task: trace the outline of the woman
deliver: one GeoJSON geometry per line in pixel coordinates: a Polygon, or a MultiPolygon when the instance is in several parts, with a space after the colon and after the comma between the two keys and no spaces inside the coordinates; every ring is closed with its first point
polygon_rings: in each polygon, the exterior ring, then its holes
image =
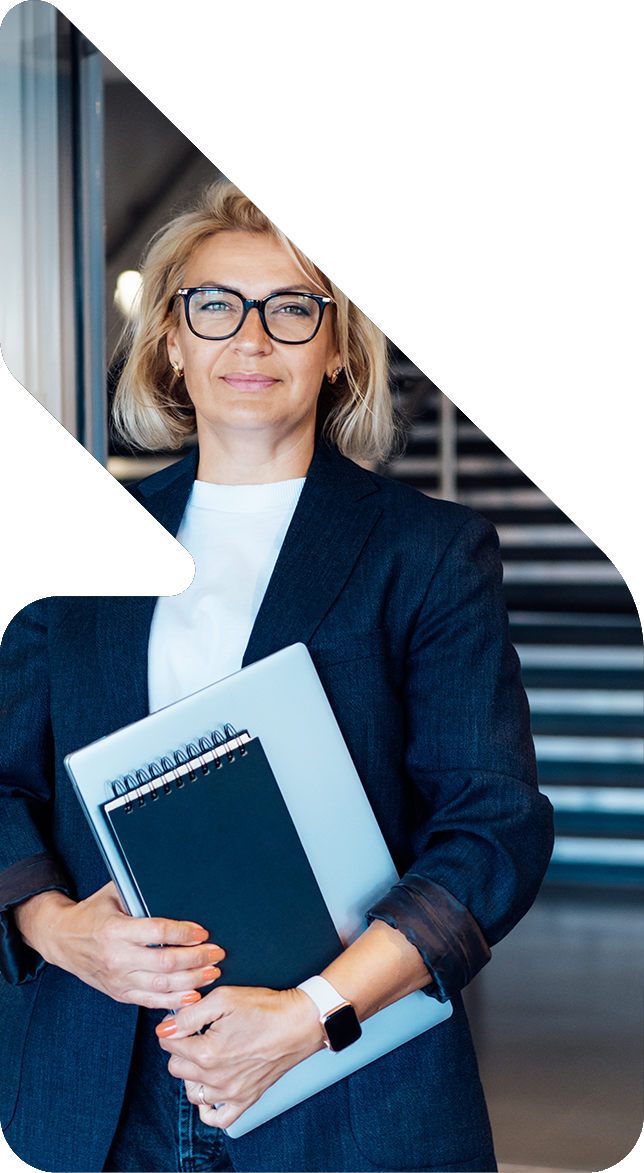
{"type": "Polygon", "coordinates": [[[238,190],[224,183],[208,191],[195,211],[176,218],[154,241],[144,269],[140,311],[114,411],[121,432],[142,447],[177,446],[197,428],[198,451],[132,489],[137,499],[193,552],[197,570],[192,588],[173,598],[41,600],[16,616],[3,641],[2,806],[10,832],[2,846],[3,968],[15,1031],[3,1121],[8,1141],[24,1160],[45,1169],[494,1170],[490,1131],[460,990],[489,958],[489,949],[528,910],[544,873],[552,842],[550,807],[536,787],[527,708],[504,616],[497,539],[490,524],[463,507],[432,500],[371,473],[347,458],[383,456],[392,438],[384,337],[238,190]],[[125,917],[61,768],[64,754],[298,640],[307,643],[402,879],[369,913],[369,928],[321,975],[361,1020],[417,988],[453,1004],[453,1016],[439,1026],[244,1137],[232,1141],[221,1132],[283,1072],[325,1045],[326,1035],[312,989],[283,991],[225,987],[225,942],[207,942],[199,925],[125,917]]]}

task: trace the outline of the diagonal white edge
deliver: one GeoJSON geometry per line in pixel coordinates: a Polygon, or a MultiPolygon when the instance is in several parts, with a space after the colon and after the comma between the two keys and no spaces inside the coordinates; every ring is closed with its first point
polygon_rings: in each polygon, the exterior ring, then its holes
{"type": "Polygon", "coordinates": [[[32,600],[53,594],[72,595],[176,594],[189,586],[195,570],[191,557],[9,373],[0,358],[0,400],[3,423],[3,456],[0,466],[0,546],[3,571],[0,598],[0,635],[15,613],[32,600]]]}
{"type": "Polygon", "coordinates": [[[206,75],[212,64],[212,39],[204,34],[213,10],[201,0],[181,22],[149,1],[104,3],[70,0],[62,8],[143,91],[313,255],[387,332],[614,561],[632,589],[642,582],[644,551],[630,539],[643,501],[639,447],[637,251],[641,246],[641,180],[628,131],[642,86],[634,32],[639,10],[626,3],[607,27],[598,12],[584,12],[584,21],[548,0],[534,13],[497,0],[488,6],[409,5],[386,22],[373,7],[366,21],[362,5],[342,10],[338,0],[330,0],[312,38],[307,35],[307,16],[285,4],[278,14],[257,5],[240,41],[236,6],[217,9],[218,80],[235,88],[239,122],[214,127],[207,106],[176,102],[176,74],[167,68],[167,47],[206,75]],[[275,76],[287,76],[300,55],[325,85],[324,111],[312,135],[307,106],[290,111],[293,148],[285,141],[276,157],[270,135],[240,136],[238,126],[256,117],[256,93],[268,91],[275,76]],[[424,290],[412,309],[402,298],[381,296],[382,283],[424,290]],[[395,141],[395,181],[381,160],[395,141]],[[360,117],[361,133],[357,144],[349,111],[360,117]],[[605,65],[599,78],[590,64],[599,53],[605,65]],[[318,191],[325,215],[311,215],[318,191]],[[238,86],[241,65],[254,85],[238,86]]]}
{"type": "Polygon", "coordinates": [[[312,32],[304,14],[287,3],[276,13],[257,4],[241,38],[237,7],[217,7],[217,81],[235,91],[237,120],[214,125],[207,105],[176,102],[176,72],[166,65],[169,43],[175,60],[190,61],[193,74],[207,75],[212,66],[213,38],[203,35],[213,9],[201,1],[191,5],[191,19],[178,21],[148,0],[109,5],[70,0],[62,8],[181,129],[301,244],[399,345],[613,560],[632,589],[641,589],[644,553],[631,539],[641,511],[639,349],[642,176],[632,144],[637,139],[636,112],[642,105],[637,6],[626,3],[606,23],[600,10],[545,1],[536,11],[496,0],[489,5],[408,4],[395,12],[330,0],[312,32]],[[289,132],[276,153],[273,135],[239,133],[257,119],[257,94],[269,92],[276,76],[290,77],[297,61],[324,89],[324,108],[313,130],[307,104],[290,109],[289,132]],[[423,290],[416,300],[388,295],[392,288],[423,290]],[[318,198],[324,214],[311,214],[318,198]]]}

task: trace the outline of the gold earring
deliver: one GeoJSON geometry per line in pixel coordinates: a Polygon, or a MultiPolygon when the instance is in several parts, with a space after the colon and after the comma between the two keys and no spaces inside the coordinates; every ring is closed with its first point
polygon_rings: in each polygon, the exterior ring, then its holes
{"type": "Polygon", "coordinates": [[[178,377],[182,377],[183,371],[175,360],[171,360],[171,365],[174,372],[178,377]]]}
{"type": "Polygon", "coordinates": [[[331,377],[327,376],[328,380],[330,384],[334,385],[343,369],[340,365],[333,373],[331,377]]]}

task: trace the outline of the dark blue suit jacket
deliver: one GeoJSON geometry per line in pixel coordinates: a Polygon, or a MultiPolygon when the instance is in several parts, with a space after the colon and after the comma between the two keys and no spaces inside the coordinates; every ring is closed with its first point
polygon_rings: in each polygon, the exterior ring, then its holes
{"type": "MultiPolygon", "coordinates": [[[[485,1112],[459,991],[487,959],[492,946],[524,915],[537,893],[552,846],[551,809],[537,790],[528,712],[516,655],[508,639],[497,537],[491,525],[466,508],[435,500],[363,470],[320,442],[247,647],[244,665],[297,641],[307,643],[403,881],[375,911],[416,941],[434,976],[433,996],[455,998],[455,1013],[448,1022],[230,1146],[237,1169],[310,1169],[311,1138],[348,1128],[368,1164],[394,1169],[467,1168],[489,1145],[485,1112]],[[396,1120],[413,1120],[402,1138],[396,1120]]],[[[121,1109],[137,1017],[137,1007],[118,1004],[26,950],[14,927],[10,907],[28,895],[55,886],[83,899],[107,881],[105,869],[63,768],[64,755],[147,714],[147,641],[155,598],[48,598],[23,609],[8,628],[2,644],[0,783],[0,891],[3,986],[3,1127],[17,1154],[40,1169],[101,1170],[121,1109]]],[[[134,487],[135,497],[173,534],[178,530],[195,474],[196,454],[134,487]]],[[[338,1156],[317,1149],[320,1169],[342,1168],[338,1156]]]]}

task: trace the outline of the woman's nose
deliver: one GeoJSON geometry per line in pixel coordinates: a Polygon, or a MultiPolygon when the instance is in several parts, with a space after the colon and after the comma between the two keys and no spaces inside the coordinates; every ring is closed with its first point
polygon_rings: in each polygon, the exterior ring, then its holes
{"type": "Polygon", "coordinates": [[[248,313],[240,329],[231,340],[234,347],[248,353],[266,352],[271,349],[271,341],[263,326],[258,309],[253,307],[248,313]]]}

